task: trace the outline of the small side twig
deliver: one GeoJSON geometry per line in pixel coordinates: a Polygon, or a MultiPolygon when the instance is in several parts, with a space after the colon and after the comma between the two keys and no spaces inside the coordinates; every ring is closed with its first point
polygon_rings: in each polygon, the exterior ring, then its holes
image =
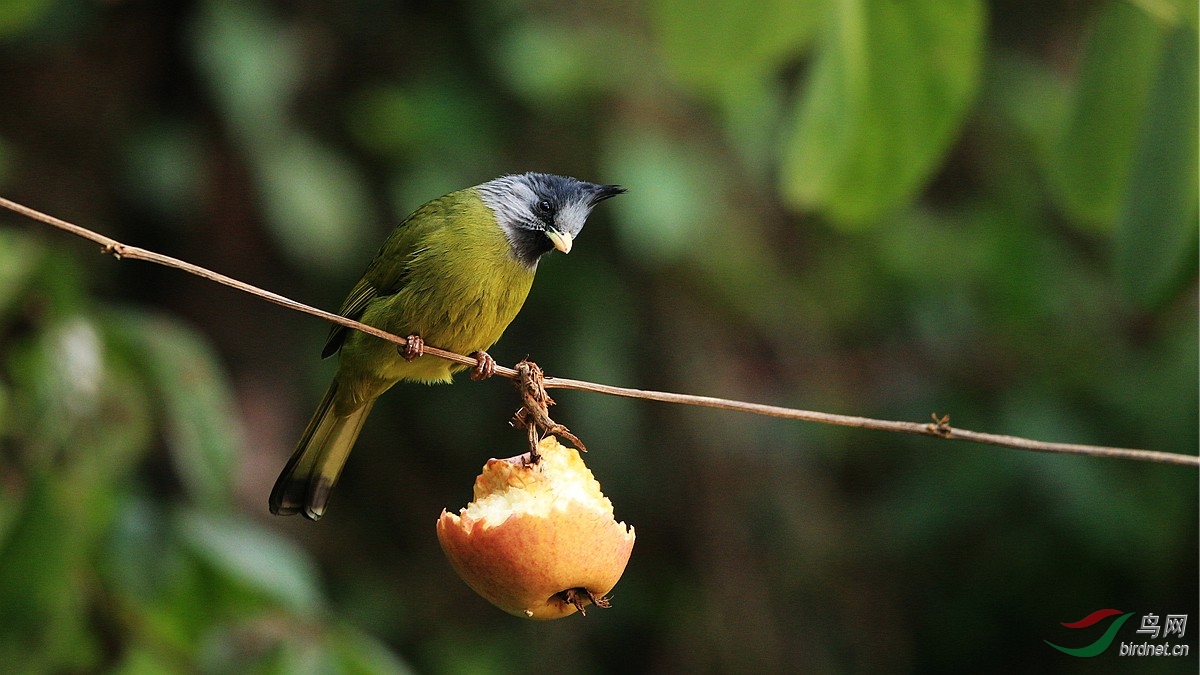
{"type": "Polygon", "coordinates": [[[538,445],[544,435],[552,434],[561,436],[569,440],[577,449],[586,452],[586,448],[582,441],[565,426],[558,423],[549,417],[547,408],[555,403],[546,392],[544,384],[544,374],[537,364],[525,358],[514,367],[517,374],[514,383],[521,397],[522,406],[514,415],[510,423],[514,427],[527,429],[530,448],[530,462],[535,463],[539,460],[538,445]]]}

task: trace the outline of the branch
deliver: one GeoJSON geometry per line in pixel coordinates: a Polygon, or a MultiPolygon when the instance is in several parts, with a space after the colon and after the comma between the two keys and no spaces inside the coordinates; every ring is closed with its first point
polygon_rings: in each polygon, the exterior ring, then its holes
{"type": "MultiPolygon", "coordinates": [[[[243,291],[284,307],[312,315],[337,324],[358,330],[402,346],[408,343],[406,339],[353,320],[309,306],[291,299],[185,261],[134,246],[130,246],[85,228],[0,197],[0,205],[19,214],[69,232],[101,245],[103,253],[110,254],[118,259],[141,260],[185,271],[197,276],[243,291]]],[[[476,365],[477,359],[425,345],[422,353],[439,357],[469,366],[476,365]]],[[[510,368],[497,366],[496,373],[509,378],[516,378],[516,371],[510,368]]]]}
{"type": "MultiPolygon", "coordinates": [[[[1038,441],[1019,437],[978,432],[950,427],[949,416],[935,416],[927,423],[884,420],[811,411],[711,397],[619,387],[565,378],[545,377],[544,387],[585,391],[638,399],[712,408],[849,427],[922,435],[1047,453],[1117,458],[1156,463],[1200,467],[1200,456],[1146,450],[1038,441]]],[[[85,228],[0,197],[0,206],[32,219],[66,231],[101,245],[103,251],[119,259],[142,260],[178,269],[259,297],[279,305],[370,334],[398,345],[407,344],[404,338],[338,315],[318,309],[187,262],[138,247],[130,246],[85,228]]],[[[478,365],[475,358],[425,345],[423,353],[468,366],[478,365]]],[[[498,365],[494,373],[510,379],[518,379],[518,371],[498,365]]]]}

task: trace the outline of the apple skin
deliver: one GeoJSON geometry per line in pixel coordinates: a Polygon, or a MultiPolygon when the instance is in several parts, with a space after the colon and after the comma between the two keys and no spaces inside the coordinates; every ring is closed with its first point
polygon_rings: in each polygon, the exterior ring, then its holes
{"type": "Polygon", "coordinates": [[[550,435],[539,443],[539,462],[529,464],[529,455],[489,460],[474,485],[474,500],[457,515],[444,510],[437,521],[437,534],[443,550],[457,573],[473,590],[499,608],[518,617],[542,620],[560,618],[575,613],[594,600],[605,607],[604,597],[616,584],[628,563],[635,537],[633,529],[615,519],[611,504],[575,449],[560,444],[550,435]]]}

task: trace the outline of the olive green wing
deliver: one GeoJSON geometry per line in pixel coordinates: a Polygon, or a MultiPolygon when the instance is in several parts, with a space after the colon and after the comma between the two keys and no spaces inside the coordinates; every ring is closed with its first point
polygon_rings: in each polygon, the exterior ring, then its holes
{"type": "MultiPolygon", "coordinates": [[[[359,280],[344,301],[338,312],[343,317],[358,320],[369,302],[379,296],[378,290],[364,277],[359,280]]],[[[332,326],[321,354],[323,358],[327,358],[340,350],[347,334],[350,329],[344,326],[336,324],[332,326]]]]}
{"type": "MultiPolygon", "coordinates": [[[[461,192],[448,195],[424,204],[406,218],[392,231],[368,266],[363,275],[349,293],[338,312],[341,316],[355,320],[359,320],[370,303],[377,298],[391,295],[403,288],[406,281],[409,260],[413,254],[419,250],[423,237],[443,227],[452,215],[452,203],[463,196],[461,192]]],[[[340,350],[351,329],[335,324],[331,329],[322,353],[322,358],[327,358],[340,350]]]]}

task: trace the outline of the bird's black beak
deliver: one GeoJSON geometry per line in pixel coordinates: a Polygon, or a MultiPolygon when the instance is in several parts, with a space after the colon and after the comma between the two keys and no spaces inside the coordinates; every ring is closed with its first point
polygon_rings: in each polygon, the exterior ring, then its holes
{"type": "Polygon", "coordinates": [[[626,188],[616,185],[592,185],[592,194],[589,202],[589,206],[594,206],[600,202],[615,196],[627,192],[626,188]]]}

